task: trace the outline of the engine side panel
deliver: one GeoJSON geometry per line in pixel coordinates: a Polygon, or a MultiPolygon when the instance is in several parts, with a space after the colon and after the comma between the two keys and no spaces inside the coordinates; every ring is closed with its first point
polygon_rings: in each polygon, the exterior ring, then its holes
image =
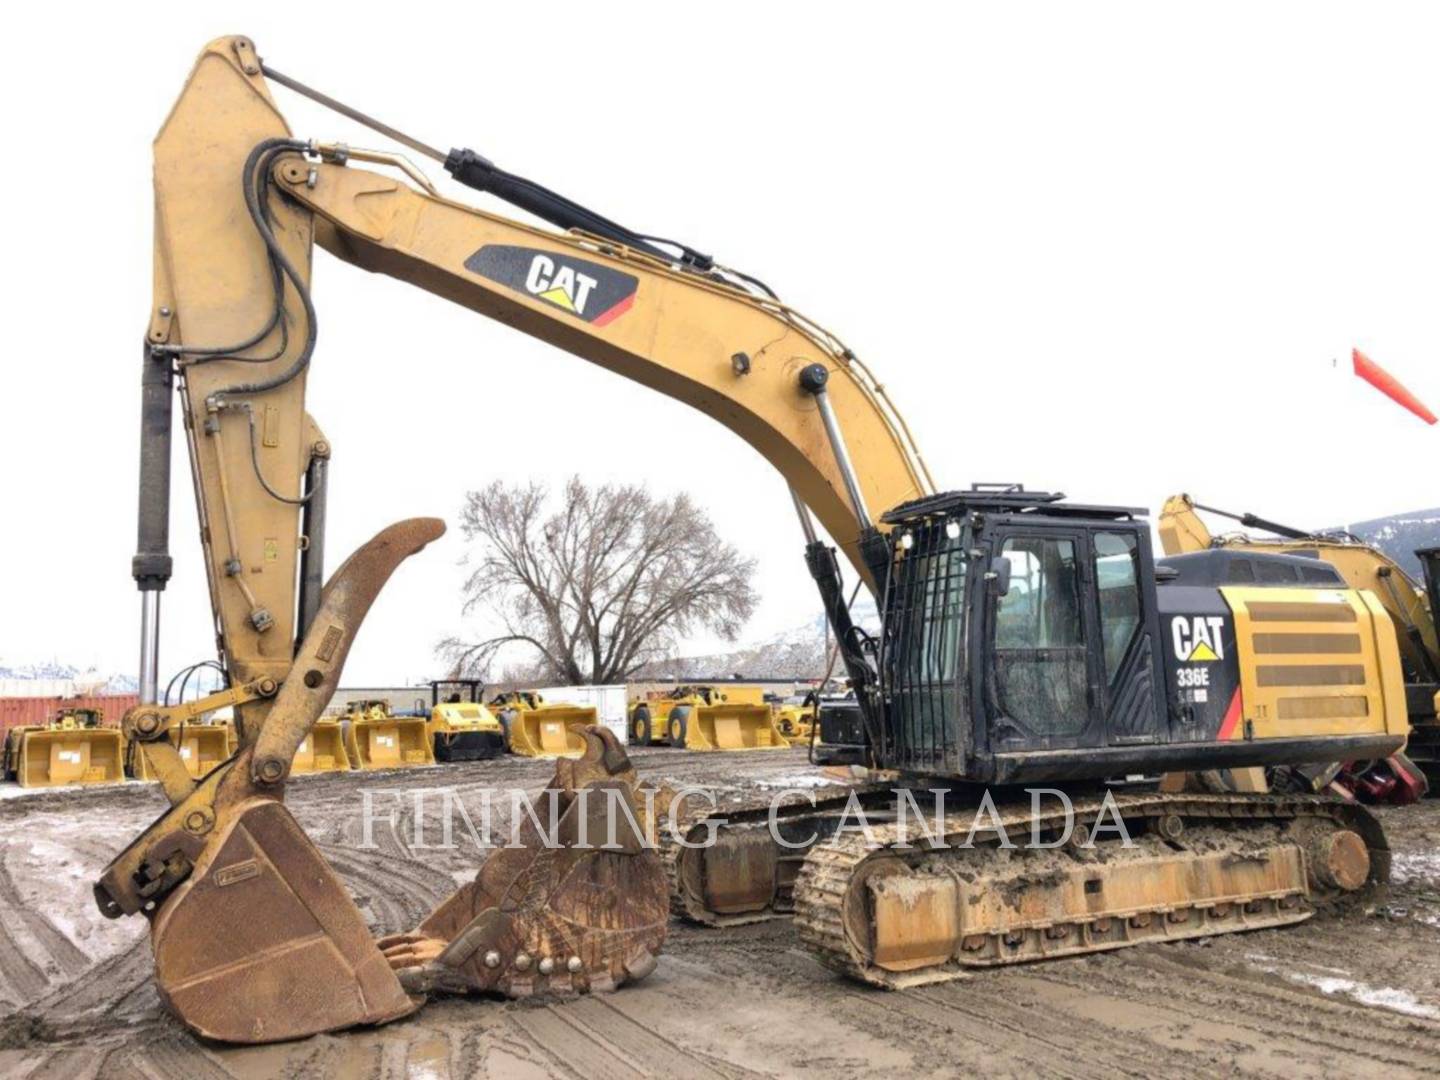
{"type": "Polygon", "coordinates": [[[1203,742],[1230,738],[1243,733],[1241,683],[1241,668],[1234,615],[1218,587],[1166,585],[1157,589],[1161,631],[1160,636],[1165,683],[1165,696],[1170,716],[1172,742],[1203,742]]]}

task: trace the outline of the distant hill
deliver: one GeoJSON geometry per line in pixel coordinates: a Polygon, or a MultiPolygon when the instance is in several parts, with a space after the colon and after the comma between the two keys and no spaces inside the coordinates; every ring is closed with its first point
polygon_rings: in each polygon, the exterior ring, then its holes
{"type": "Polygon", "coordinates": [[[58,693],[73,694],[125,694],[137,692],[138,682],[133,676],[120,674],[104,674],[93,668],[82,669],[55,659],[42,662],[14,665],[0,662],[0,682],[9,696],[25,696],[33,692],[34,696],[51,696],[58,693]]]}
{"type": "Polygon", "coordinates": [[[1378,548],[1397,563],[1418,582],[1422,580],[1422,571],[1418,560],[1414,555],[1414,550],[1440,546],[1440,507],[1429,508],[1340,526],[1343,530],[1378,548]]]}
{"type": "MultiPolygon", "coordinates": [[[[793,628],[723,653],[669,658],[648,664],[633,676],[635,680],[680,678],[705,679],[723,679],[736,676],[757,679],[817,679],[825,675],[829,659],[825,616],[821,613],[793,628]]],[[[866,595],[856,602],[854,614],[857,623],[873,633],[879,628],[875,607],[866,595]]]]}

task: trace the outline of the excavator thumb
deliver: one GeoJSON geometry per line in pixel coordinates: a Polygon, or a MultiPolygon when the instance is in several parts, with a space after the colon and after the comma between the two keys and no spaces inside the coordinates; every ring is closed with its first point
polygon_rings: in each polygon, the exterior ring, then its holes
{"type": "Polygon", "coordinates": [[[383,1023],[415,1011],[430,990],[497,992],[511,996],[607,989],[649,973],[664,941],[669,893],[660,857],[645,841],[655,830],[624,749],[606,729],[586,729],[582,757],[558,762],[555,776],[513,840],[484,861],[474,882],[461,888],[412,933],[376,941],[341,882],[283,804],[283,788],[294,758],[333,693],[350,644],[375,595],[399,563],[444,531],[437,519],[415,519],[389,527],[356,552],[335,574],[323,593],[317,616],[253,743],[195,784],[173,774],[182,768],[175,758],[165,788],[175,804],[109,865],[94,889],[102,912],[111,917],[142,912],[150,918],[156,977],[162,998],[189,1028],[209,1038],[246,1044],[279,1041],[355,1025],[383,1023]]]}
{"type": "Polygon", "coordinates": [[[611,731],[597,726],[580,729],[586,746],[579,759],[560,759],[552,782],[530,805],[534,812],[521,810],[514,836],[485,860],[475,878],[435,910],[414,932],[381,939],[380,946],[409,992],[491,992],[513,997],[610,989],[650,973],[663,943],[668,919],[668,885],[662,862],[646,838],[654,835],[654,800],[644,799],[629,758],[611,731]]]}
{"type": "Polygon", "coordinates": [[[196,1033],[219,1040],[249,1043],[278,1041],[363,1023],[381,1023],[412,1012],[423,1000],[407,994],[373,939],[360,912],[316,848],[283,805],[284,783],[294,756],[331,697],[355,634],[376,595],[399,563],[445,531],[442,521],[413,518],[382,531],[347,560],[326,585],[314,622],[253,743],[188,788],[173,777],[161,777],[174,805],[111,863],[94,888],[99,907],[109,917],[142,912],[150,918],[157,982],[164,1001],[196,1033]]]}

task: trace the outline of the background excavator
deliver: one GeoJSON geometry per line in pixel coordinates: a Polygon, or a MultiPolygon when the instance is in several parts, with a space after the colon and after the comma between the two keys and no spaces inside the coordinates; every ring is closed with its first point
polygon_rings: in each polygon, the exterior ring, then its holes
{"type": "Polygon", "coordinates": [[[1364,808],[1303,795],[1107,790],[1105,777],[1387,756],[1405,742],[1404,693],[1392,624],[1373,595],[1330,576],[1286,586],[1227,584],[1228,552],[1202,552],[1157,570],[1142,513],[1004,485],[938,494],[905,426],[864,364],[837,339],[751,278],[693,249],[633,232],[464,148],[443,153],[274,71],[243,36],[207,45],[155,142],[155,291],[143,359],[139,546],[132,571],[141,591],[141,705],[126,717],[173,806],[110,864],[95,889],[104,913],[148,916],[161,995],[189,1027],[214,1038],[258,1042],[406,1015],[432,990],[482,990],[514,995],[607,988],[648,973],[664,938],[667,906],[704,923],[762,918],[793,905],[801,937],[829,966],[882,986],[949,978],[977,967],[1302,921],[1323,904],[1361,897],[1389,875],[1384,832],[1364,808]],[[521,846],[493,852],[468,884],[410,934],[374,941],[353,902],[282,803],[293,755],[325,707],[370,602],[398,564],[441,533],[440,522],[421,518],[387,527],[322,581],[328,444],[303,402],[319,326],[309,287],[313,243],[342,260],[428,290],[689,404],[726,425],[769,460],[788,482],[807,543],[805,553],[855,692],[862,731],[855,758],[951,796],[934,821],[945,837],[909,844],[902,826],[914,789],[852,791],[877,818],[870,831],[846,829],[845,800],[682,809],[675,843],[649,848],[655,825],[622,747],[604,730],[588,729],[584,756],[557,765],[549,847],[533,820],[521,846]],[[158,601],[167,578],[171,393],[178,388],[226,687],[205,704],[234,706],[242,745],[235,756],[195,782],[164,737],[173,716],[156,702],[158,601]],[[294,139],[272,101],[271,83],[308,95],[563,231],[529,227],[440,197],[419,168],[397,154],[294,139]],[[842,590],[841,556],[877,598],[882,628],[874,637],[855,626],[842,590]],[[639,815],[613,850],[593,850],[577,840],[612,804],[639,815]],[[1338,648],[1361,676],[1340,686],[1284,681],[1301,668],[1323,670],[1338,648]],[[1075,815],[1010,794],[1024,783],[1066,787],[1075,815]],[[981,825],[972,806],[982,784],[1000,793],[981,825]],[[1010,847],[1006,830],[1034,836],[1046,846],[1010,847]]]}
{"type": "Polygon", "coordinates": [[[1163,549],[1171,555],[1222,548],[1293,555],[1322,560],[1337,569],[1352,588],[1369,590],[1380,602],[1396,627],[1406,691],[1407,710],[1412,730],[1404,756],[1373,769],[1366,762],[1345,779],[1362,794],[1377,801],[1396,799],[1406,801],[1424,792],[1423,777],[1418,785],[1412,762],[1427,774],[1432,787],[1440,782],[1440,632],[1440,547],[1415,550],[1425,581],[1416,583],[1389,555],[1344,532],[1309,532],[1247,513],[1237,514],[1196,503],[1188,494],[1178,494],[1166,500],[1157,525],[1163,549]],[[1245,533],[1212,534],[1198,514],[1202,510],[1272,535],[1259,538],[1245,533]]]}

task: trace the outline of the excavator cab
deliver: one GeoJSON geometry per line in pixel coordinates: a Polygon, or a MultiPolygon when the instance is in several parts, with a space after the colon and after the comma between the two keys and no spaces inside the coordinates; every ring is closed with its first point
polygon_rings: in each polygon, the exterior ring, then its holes
{"type": "Polygon", "coordinates": [[[1075,504],[1058,495],[1014,489],[956,492],[901,506],[883,519],[892,527],[882,636],[866,646],[877,656],[886,705],[865,718],[873,759],[883,767],[999,784],[1167,771],[1183,758],[1187,767],[1226,768],[1242,754],[1285,763],[1335,759],[1337,740],[1347,741],[1357,758],[1387,756],[1403,742],[1403,690],[1390,625],[1372,596],[1350,589],[1336,569],[1313,558],[1217,550],[1181,555],[1156,566],[1142,510],[1075,504]]]}

